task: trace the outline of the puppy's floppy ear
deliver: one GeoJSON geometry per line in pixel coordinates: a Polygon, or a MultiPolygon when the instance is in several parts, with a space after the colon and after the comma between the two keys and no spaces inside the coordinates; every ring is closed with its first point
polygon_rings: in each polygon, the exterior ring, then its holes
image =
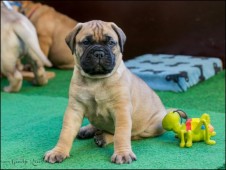
{"type": "Polygon", "coordinates": [[[75,50],[75,38],[77,34],[78,34],[82,27],[82,24],[80,23],[78,23],[73,29],[66,37],[65,40],[67,44],[71,50],[72,54],[74,54],[75,50]]]}
{"type": "Polygon", "coordinates": [[[111,25],[114,31],[117,33],[119,41],[119,45],[121,50],[122,53],[124,49],[124,45],[126,40],[126,36],[124,32],[123,32],[121,28],[120,28],[114,23],[111,24],[111,25]]]}

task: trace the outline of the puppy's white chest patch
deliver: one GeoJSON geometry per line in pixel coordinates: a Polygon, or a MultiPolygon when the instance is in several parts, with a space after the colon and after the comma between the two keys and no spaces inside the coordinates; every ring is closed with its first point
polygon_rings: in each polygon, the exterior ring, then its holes
{"type": "Polygon", "coordinates": [[[102,130],[109,131],[107,132],[113,133],[114,131],[114,123],[111,112],[112,112],[112,110],[110,106],[110,103],[108,103],[104,100],[93,100],[92,105],[92,107],[89,107],[88,112],[84,114],[89,120],[91,124],[98,128],[102,130]]]}
{"type": "Polygon", "coordinates": [[[107,118],[110,114],[110,108],[108,108],[106,104],[100,101],[96,102],[96,112],[95,112],[97,117],[100,116],[104,117],[102,118],[107,118]]]}
{"type": "Polygon", "coordinates": [[[80,88],[76,98],[78,101],[84,105],[85,109],[84,115],[90,122],[93,125],[97,128],[107,131],[111,133],[114,133],[114,122],[112,117],[113,113],[112,97],[110,97],[109,91],[103,88],[101,88],[97,86],[97,88],[93,88],[96,86],[91,86],[94,87],[90,89],[86,88],[80,88]]]}

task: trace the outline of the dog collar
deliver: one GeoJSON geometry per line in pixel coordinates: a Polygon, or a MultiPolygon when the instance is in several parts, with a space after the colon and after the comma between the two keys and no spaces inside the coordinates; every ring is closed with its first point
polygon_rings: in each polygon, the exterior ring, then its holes
{"type": "Polygon", "coordinates": [[[31,11],[29,15],[26,16],[30,19],[35,12],[40,6],[39,5],[37,6],[31,11]]]}

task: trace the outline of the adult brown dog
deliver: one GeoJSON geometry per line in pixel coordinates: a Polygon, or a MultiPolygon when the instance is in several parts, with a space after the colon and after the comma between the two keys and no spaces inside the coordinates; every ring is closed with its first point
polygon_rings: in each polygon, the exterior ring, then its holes
{"type": "Polygon", "coordinates": [[[9,92],[18,92],[22,85],[22,80],[23,78],[19,68],[20,58],[24,56],[28,61],[30,63],[35,76],[34,83],[38,85],[45,85],[48,81],[44,67],[44,63],[47,66],[52,66],[52,65],[45,55],[42,52],[39,45],[36,31],[34,27],[30,21],[26,17],[19,13],[14,11],[10,11],[1,4],[1,73],[7,77],[9,81],[9,86],[4,87],[4,91],[9,92]]]}
{"type": "Polygon", "coordinates": [[[55,67],[62,69],[72,69],[74,66],[74,60],[73,56],[70,51],[65,42],[65,38],[67,34],[71,31],[76,24],[77,22],[74,20],[65,15],[58,12],[52,7],[39,3],[35,3],[31,1],[17,1],[20,2],[22,6],[19,8],[19,12],[24,13],[29,19],[32,22],[36,29],[38,34],[39,43],[41,48],[44,53],[49,59],[55,67]]]}
{"type": "Polygon", "coordinates": [[[45,154],[44,160],[51,163],[60,162],[69,156],[73,141],[77,134],[81,138],[87,138],[94,137],[95,141],[98,146],[103,146],[114,141],[114,153],[110,161],[119,164],[126,163],[130,163],[137,158],[132,150],[131,143],[131,139],[139,139],[161,135],[164,131],[162,127],[162,119],[167,113],[160,99],[153,90],[150,89],[146,83],[134,75],[126,68],[122,59],[123,48],[126,38],[124,32],[115,24],[111,22],[106,22],[95,20],[84,23],[79,23],[66,38],[66,41],[71,50],[75,55],[75,66],[73,75],[71,81],[69,93],[69,102],[65,113],[62,130],[57,145],[45,154]],[[81,124],[84,117],[87,117],[90,122],[90,124],[80,129],[81,124]]]}

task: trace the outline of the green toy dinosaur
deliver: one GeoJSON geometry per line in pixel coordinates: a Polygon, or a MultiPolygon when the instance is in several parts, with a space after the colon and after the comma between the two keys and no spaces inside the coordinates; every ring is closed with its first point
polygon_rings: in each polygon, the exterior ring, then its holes
{"type": "Polygon", "coordinates": [[[210,117],[209,115],[205,113],[199,118],[187,118],[187,117],[186,113],[181,110],[176,110],[174,111],[170,111],[164,118],[162,122],[163,128],[168,131],[173,131],[176,133],[176,137],[177,137],[181,140],[180,143],[180,147],[190,147],[192,146],[192,142],[205,141],[206,144],[212,145],[216,143],[216,141],[212,140],[210,140],[211,137],[216,135],[216,131],[215,133],[213,126],[210,123],[210,117]],[[186,122],[184,123],[180,122],[181,117],[182,118],[186,118],[186,122]]]}

